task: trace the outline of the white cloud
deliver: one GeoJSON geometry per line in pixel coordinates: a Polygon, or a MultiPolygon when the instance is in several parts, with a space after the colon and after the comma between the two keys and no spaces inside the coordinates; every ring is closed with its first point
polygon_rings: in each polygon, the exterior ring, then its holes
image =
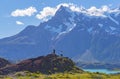
{"type": "MultiPolygon", "coordinates": [[[[60,4],[55,7],[44,7],[43,10],[41,10],[37,15],[36,13],[36,18],[41,20],[46,21],[51,18],[51,17],[55,15],[56,11],[60,8],[60,6],[68,7],[69,8],[68,11],[70,10],[75,12],[82,13],[83,13],[89,16],[105,17],[106,17],[106,14],[115,12],[119,12],[120,14],[120,10],[116,9],[112,9],[108,7],[110,6],[108,5],[109,6],[105,5],[100,8],[96,8],[95,6],[91,6],[91,7],[87,9],[81,6],[78,6],[72,3],[62,3],[60,4]]],[[[15,17],[22,16],[31,16],[38,11],[36,9],[35,7],[28,7],[30,8],[22,9],[18,9],[12,12],[11,15],[15,17]]]]}
{"type": "Polygon", "coordinates": [[[56,12],[56,8],[47,7],[43,8],[42,12],[41,10],[39,15],[38,13],[36,16],[39,20],[40,19],[46,20],[46,17],[50,16],[54,16],[55,12],[56,12]]]}
{"type": "Polygon", "coordinates": [[[114,9],[109,8],[109,6],[105,5],[103,6],[100,7],[102,8],[97,8],[94,6],[90,7],[92,8],[87,9],[87,13],[86,14],[93,16],[107,17],[109,16],[106,14],[114,13],[119,13],[120,11],[120,10],[116,9],[118,8],[114,9]]]}
{"type": "Polygon", "coordinates": [[[11,15],[12,16],[16,17],[21,16],[31,16],[36,12],[37,12],[36,8],[34,7],[28,7],[30,8],[22,9],[18,9],[12,12],[11,15]]]}
{"type": "Polygon", "coordinates": [[[111,9],[107,6],[106,5],[102,6],[101,10],[102,8],[102,12],[103,10],[105,12],[110,10],[111,9]]]}
{"type": "Polygon", "coordinates": [[[24,23],[20,21],[16,21],[16,24],[20,25],[24,25],[24,23]]]}
{"type": "Polygon", "coordinates": [[[87,9],[86,15],[87,14],[91,16],[101,16],[105,17],[103,13],[104,13],[104,9],[106,12],[106,8],[100,9],[99,9],[94,6],[90,7],[92,8],[87,9]]]}

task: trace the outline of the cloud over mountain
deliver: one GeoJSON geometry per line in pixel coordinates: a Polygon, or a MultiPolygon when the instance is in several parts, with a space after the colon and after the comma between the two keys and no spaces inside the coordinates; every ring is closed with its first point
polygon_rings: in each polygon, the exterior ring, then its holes
{"type": "Polygon", "coordinates": [[[98,8],[94,6],[89,7],[91,8],[86,8],[82,6],[78,6],[72,3],[62,3],[60,4],[55,7],[44,7],[42,11],[40,11],[40,13],[36,15],[37,18],[43,20],[45,20],[50,19],[48,18],[54,16],[56,12],[60,7],[61,6],[67,7],[71,9],[72,11],[86,14],[86,15],[90,16],[105,17],[106,17],[106,14],[109,13],[119,12],[120,14],[120,10],[118,8],[114,9],[109,8],[109,6],[105,5],[101,6],[101,8],[98,8]]]}
{"type": "Polygon", "coordinates": [[[36,15],[36,16],[38,19],[42,19],[45,20],[45,18],[49,16],[53,16],[55,13],[56,9],[54,8],[49,7],[45,7],[45,9],[44,7],[42,11],[39,12],[41,13],[36,15]]]}
{"type": "Polygon", "coordinates": [[[86,8],[80,5],[81,6],[76,5],[72,3],[62,3],[54,7],[48,7],[50,6],[45,7],[40,11],[39,12],[39,13],[36,12],[38,12],[37,9],[35,7],[31,7],[24,9],[18,9],[12,12],[11,15],[11,16],[15,17],[22,16],[20,17],[25,16],[31,16],[35,13],[36,13],[38,14],[35,15],[36,18],[41,20],[45,21],[49,20],[52,16],[54,16],[56,12],[60,7],[61,6],[67,7],[68,8],[72,11],[74,12],[83,13],[88,16],[104,17],[105,17],[109,16],[106,14],[113,13],[114,13],[118,12],[119,15],[120,11],[119,8],[111,9],[109,6],[105,5],[101,6],[100,8],[94,7],[96,6],[91,6],[90,8],[86,8]]]}
{"type": "Polygon", "coordinates": [[[15,17],[22,16],[20,17],[27,16],[31,16],[38,11],[36,9],[35,7],[28,7],[30,8],[21,9],[17,9],[11,13],[11,16],[15,17]]]}

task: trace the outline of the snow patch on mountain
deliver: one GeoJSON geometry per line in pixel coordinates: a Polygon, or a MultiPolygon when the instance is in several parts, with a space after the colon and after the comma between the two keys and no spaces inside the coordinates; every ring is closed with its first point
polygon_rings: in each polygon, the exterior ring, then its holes
{"type": "Polygon", "coordinates": [[[90,29],[89,27],[87,31],[90,32],[94,29],[91,27],[90,29]]]}
{"type": "Polygon", "coordinates": [[[57,39],[61,36],[67,33],[68,33],[75,28],[76,24],[74,23],[64,23],[67,27],[68,28],[64,31],[59,33],[57,37],[55,38],[57,39]]]}
{"type": "Polygon", "coordinates": [[[44,28],[47,29],[52,32],[59,33],[63,32],[62,31],[62,25],[59,25],[58,28],[56,28],[48,25],[44,28]]]}
{"type": "Polygon", "coordinates": [[[109,15],[109,17],[108,15],[109,19],[118,25],[119,25],[119,22],[117,21],[109,15]]]}
{"type": "Polygon", "coordinates": [[[46,29],[50,29],[52,27],[48,25],[44,28],[46,29]]]}
{"type": "Polygon", "coordinates": [[[103,24],[100,23],[98,24],[102,29],[103,25],[103,24]]]}
{"type": "Polygon", "coordinates": [[[105,31],[109,33],[110,31],[110,29],[105,29],[105,31]]]}
{"type": "Polygon", "coordinates": [[[110,29],[114,31],[115,29],[116,31],[116,28],[111,26],[110,25],[110,29]]]}
{"type": "Polygon", "coordinates": [[[73,30],[76,26],[75,19],[74,21],[75,15],[73,12],[70,18],[69,16],[69,20],[70,22],[65,21],[64,24],[66,26],[67,26],[66,30],[58,34],[59,35],[55,38],[57,39],[62,35],[68,33],[73,30]]]}

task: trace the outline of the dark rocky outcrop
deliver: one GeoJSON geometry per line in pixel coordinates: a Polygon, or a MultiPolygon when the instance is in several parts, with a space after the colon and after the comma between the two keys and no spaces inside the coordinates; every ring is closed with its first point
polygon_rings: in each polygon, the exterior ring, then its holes
{"type": "Polygon", "coordinates": [[[60,56],[55,54],[55,50],[52,54],[48,54],[47,56],[42,56],[35,58],[33,58],[21,61],[20,63],[12,65],[10,65],[1,69],[0,70],[0,74],[7,74],[15,72],[24,71],[36,72],[40,72],[44,74],[49,74],[57,72],[62,72],[76,70],[80,70],[80,69],[76,67],[73,61],[67,57],[60,56]]]}
{"type": "Polygon", "coordinates": [[[1,58],[0,59],[0,68],[4,67],[11,64],[8,60],[1,58]]]}

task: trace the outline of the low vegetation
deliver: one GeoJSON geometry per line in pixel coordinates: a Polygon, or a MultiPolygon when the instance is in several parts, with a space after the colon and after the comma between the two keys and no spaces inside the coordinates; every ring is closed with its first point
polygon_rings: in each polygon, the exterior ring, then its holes
{"type": "Polygon", "coordinates": [[[109,75],[101,73],[91,73],[87,72],[79,73],[81,72],[77,73],[69,72],[61,73],[57,73],[49,75],[42,74],[38,72],[38,73],[24,72],[16,72],[18,73],[11,74],[4,76],[0,76],[0,79],[120,79],[120,74],[116,74],[112,75],[113,74],[109,75]]]}

